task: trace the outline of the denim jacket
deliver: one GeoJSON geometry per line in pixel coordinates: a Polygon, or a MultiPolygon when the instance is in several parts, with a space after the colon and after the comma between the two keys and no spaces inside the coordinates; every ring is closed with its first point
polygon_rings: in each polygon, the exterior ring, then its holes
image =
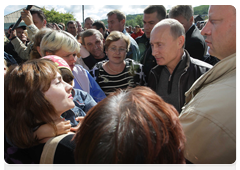
{"type": "Polygon", "coordinates": [[[75,89],[79,89],[89,93],[96,102],[99,102],[107,96],[105,94],[100,87],[87,70],[82,67],[83,66],[77,65],[76,65],[73,70],[73,74],[75,78],[74,79],[74,87],[75,89]]]}
{"type": "Polygon", "coordinates": [[[73,100],[75,104],[75,107],[63,113],[62,116],[64,118],[67,120],[70,120],[72,127],[77,126],[78,122],[74,119],[77,117],[81,116],[85,116],[88,111],[94,106],[97,104],[91,96],[91,95],[86,92],[83,91],[78,89],[73,89],[72,92],[73,100]]]}

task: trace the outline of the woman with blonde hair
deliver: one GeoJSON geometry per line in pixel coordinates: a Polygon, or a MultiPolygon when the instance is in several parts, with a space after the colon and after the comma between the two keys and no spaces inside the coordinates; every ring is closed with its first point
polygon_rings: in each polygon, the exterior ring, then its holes
{"type": "Polygon", "coordinates": [[[77,59],[77,53],[79,53],[80,49],[80,43],[78,43],[75,37],[69,33],[65,31],[57,30],[51,30],[53,31],[47,33],[43,38],[41,42],[40,47],[41,56],[54,55],[56,55],[64,59],[70,67],[72,72],[74,76],[74,88],[82,90],[89,93],[97,103],[106,97],[103,91],[102,90],[89,73],[88,71],[81,66],[77,64],[75,64],[77,59]]]}

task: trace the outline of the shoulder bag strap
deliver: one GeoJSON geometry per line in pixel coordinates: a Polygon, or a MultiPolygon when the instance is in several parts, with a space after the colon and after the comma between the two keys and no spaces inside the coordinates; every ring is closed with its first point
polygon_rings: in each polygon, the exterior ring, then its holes
{"type": "Polygon", "coordinates": [[[70,134],[65,134],[61,135],[58,136],[54,137],[53,137],[48,140],[44,146],[41,156],[40,160],[40,164],[53,164],[55,152],[59,142],[65,137],[70,134]]]}

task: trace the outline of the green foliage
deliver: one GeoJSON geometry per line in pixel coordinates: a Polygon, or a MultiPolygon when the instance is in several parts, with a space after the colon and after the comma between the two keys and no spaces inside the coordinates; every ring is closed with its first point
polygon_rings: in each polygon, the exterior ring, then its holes
{"type": "Polygon", "coordinates": [[[126,17],[126,21],[125,25],[127,26],[131,25],[132,27],[136,27],[134,26],[139,25],[142,29],[143,25],[143,14],[137,14],[133,15],[127,15],[126,17]]]}
{"type": "Polygon", "coordinates": [[[203,5],[195,7],[194,8],[194,15],[199,15],[208,14],[209,5],[203,5]]]}
{"type": "Polygon", "coordinates": [[[49,11],[50,10],[46,10],[46,9],[44,6],[41,10],[43,11],[47,19],[48,24],[49,23],[54,23],[52,22],[58,23],[62,22],[66,25],[67,22],[71,20],[76,20],[73,15],[72,13],[62,13],[57,11],[53,8],[49,11]]]}

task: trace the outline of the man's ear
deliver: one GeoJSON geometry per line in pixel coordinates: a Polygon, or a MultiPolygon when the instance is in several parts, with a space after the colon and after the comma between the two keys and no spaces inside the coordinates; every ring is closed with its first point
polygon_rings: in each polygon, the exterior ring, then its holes
{"type": "Polygon", "coordinates": [[[125,24],[125,19],[122,19],[120,22],[123,26],[124,28],[125,24]]]}
{"type": "Polygon", "coordinates": [[[182,34],[179,38],[178,36],[178,42],[179,48],[182,48],[184,46],[185,40],[185,38],[182,34]]]}
{"type": "Polygon", "coordinates": [[[193,15],[190,19],[190,22],[193,23],[194,22],[194,18],[193,15]]]}
{"type": "Polygon", "coordinates": [[[43,20],[44,24],[45,27],[47,24],[47,22],[44,18],[44,22],[43,20]]]}

